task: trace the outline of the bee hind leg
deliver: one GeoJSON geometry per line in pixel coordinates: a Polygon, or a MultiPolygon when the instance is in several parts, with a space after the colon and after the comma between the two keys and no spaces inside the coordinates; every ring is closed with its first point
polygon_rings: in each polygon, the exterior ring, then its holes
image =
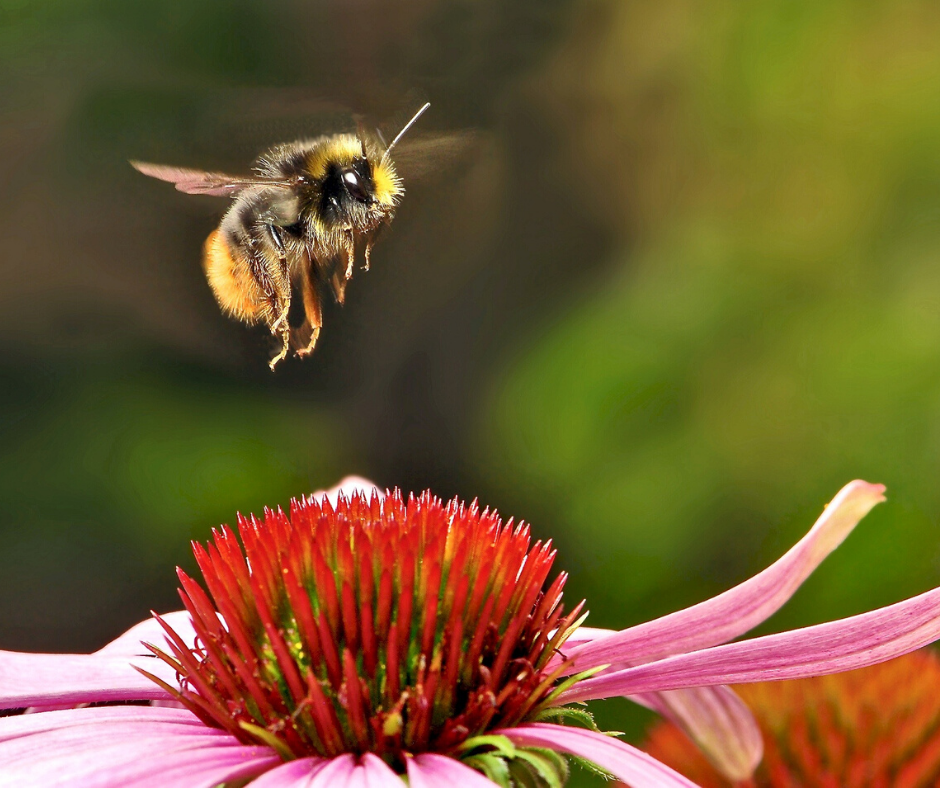
{"type": "MultiPolygon", "coordinates": [[[[266,229],[277,252],[280,268],[279,273],[282,284],[289,282],[288,262],[286,249],[281,234],[280,228],[273,224],[265,224],[266,229]]],[[[272,334],[283,333],[286,329],[289,333],[288,318],[290,306],[290,298],[283,299],[275,298],[272,304],[272,311],[277,312],[280,305],[280,310],[277,317],[269,326],[272,334]],[[283,305],[278,304],[283,300],[283,305]]],[[[286,287],[289,294],[289,284],[286,287]]]]}
{"type": "Polygon", "coordinates": [[[302,283],[302,294],[306,317],[305,326],[309,328],[311,332],[305,347],[298,348],[296,354],[301,357],[308,356],[314,349],[318,339],[322,324],[322,312],[319,295],[310,265],[304,267],[302,283]]]}
{"type": "MultiPolygon", "coordinates": [[[[283,329],[287,327],[287,323],[290,305],[288,302],[282,308],[277,318],[269,327],[272,334],[276,335],[283,332],[283,329]]],[[[276,304],[272,310],[272,311],[276,311],[276,304]]]]}

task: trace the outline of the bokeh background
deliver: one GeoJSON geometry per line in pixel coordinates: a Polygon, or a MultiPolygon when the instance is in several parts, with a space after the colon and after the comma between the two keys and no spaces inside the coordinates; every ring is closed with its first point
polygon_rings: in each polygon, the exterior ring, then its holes
{"type": "MultiPolygon", "coordinates": [[[[860,612],[940,584],[940,6],[928,0],[637,1],[633,0],[242,1],[1,0],[0,22],[0,649],[76,651],[97,648],[149,611],[176,608],[174,565],[190,566],[188,542],[221,523],[360,472],[386,485],[472,498],[533,523],[536,535],[556,540],[573,601],[587,596],[594,626],[624,626],[702,599],[761,569],[799,538],[843,482],[858,477],[889,484],[889,497],[763,631],[860,612]],[[419,95],[432,101],[422,132],[473,132],[472,142],[412,180],[395,223],[375,249],[373,271],[354,277],[345,308],[331,307],[316,355],[269,372],[270,338],[221,316],[199,269],[200,245],[226,208],[223,200],[184,196],[131,170],[128,158],[240,171],[268,144],[335,128],[338,106],[388,127],[414,109],[419,95]]],[[[601,724],[638,736],[647,718],[614,701],[599,710],[601,724]]]]}

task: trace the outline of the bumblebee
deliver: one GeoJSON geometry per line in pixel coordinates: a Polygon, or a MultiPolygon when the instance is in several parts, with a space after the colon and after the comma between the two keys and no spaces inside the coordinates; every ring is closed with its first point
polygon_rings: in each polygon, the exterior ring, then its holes
{"type": "Polygon", "coordinates": [[[244,177],[131,161],[142,174],[172,183],[183,193],[234,197],[218,228],[210,234],[203,248],[203,265],[210,286],[223,311],[246,324],[263,324],[282,342],[278,353],[269,361],[272,371],[293,347],[299,357],[313,352],[322,326],[320,284],[330,289],[340,305],[344,302],[346,285],[354,273],[357,243],[363,243],[363,269],[369,270],[371,250],[380,227],[390,223],[404,190],[390,158],[392,149],[430,105],[425,103],[387,147],[379,136],[366,135],[360,123],[356,134],[340,134],[278,145],[261,155],[253,165],[254,175],[244,177]],[[297,329],[292,329],[288,319],[294,286],[302,295],[306,321],[297,329]]]}

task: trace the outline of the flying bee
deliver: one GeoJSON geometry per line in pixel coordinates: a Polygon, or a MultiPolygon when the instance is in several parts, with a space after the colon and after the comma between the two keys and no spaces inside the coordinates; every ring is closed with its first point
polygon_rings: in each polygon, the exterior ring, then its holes
{"type": "Polygon", "coordinates": [[[261,155],[253,165],[254,175],[244,177],[137,162],[130,163],[143,174],[172,183],[183,193],[234,197],[218,228],[210,234],[203,248],[203,265],[210,286],[223,311],[248,324],[263,323],[282,342],[279,352],[269,361],[272,371],[293,346],[300,357],[312,353],[323,323],[319,284],[331,288],[337,302],[344,303],[346,285],[354,273],[357,243],[363,242],[363,269],[369,270],[371,250],[380,227],[390,223],[404,190],[390,157],[393,148],[430,105],[425,103],[386,148],[380,136],[367,135],[360,124],[356,134],[340,134],[278,145],[261,155]],[[304,324],[293,332],[288,320],[293,286],[301,291],[305,315],[304,324]]]}

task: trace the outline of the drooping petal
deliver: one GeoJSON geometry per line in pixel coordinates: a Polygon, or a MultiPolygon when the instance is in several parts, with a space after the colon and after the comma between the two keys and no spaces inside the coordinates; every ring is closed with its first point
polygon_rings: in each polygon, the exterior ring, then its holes
{"type": "Polygon", "coordinates": [[[479,788],[494,788],[494,783],[478,772],[450,757],[429,753],[407,759],[407,770],[410,788],[479,788]]]}
{"type": "MultiPolygon", "coordinates": [[[[210,788],[223,782],[254,776],[279,763],[280,759],[272,749],[262,746],[243,745],[230,735],[201,726],[111,719],[93,724],[82,724],[23,735],[0,742],[0,786],[77,786],[152,788],[163,787],[210,788]]],[[[70,712],[49,712],[60,716],[70,712]]]]}
{"type": "Polygon", "coordinates": [[[711,687],[699,687],[661,692],[648,693],[630,698],[657,711],[680,727],[720,772],[733,782],[747,780],[753,773],[763,756],[763,739],[758,724],[746,704],[728,687],[720,685],[711,687]]]}
{"type": "Polygon", "coordinates": [[[583,680],[561,695],[560,703],[716,684],[734,684],[808,677],[850,670],[878,663],[908,653],[940,639],[940,587],[913,598],[867,613],[832,622],[679,655],[583,680]]]}
{"type": "MultiPolygon", "coordinates": [[[[670,719],[697,745],[719,771],[732,781],[740,781],[749,778],[760,761],[763,753],[763,741],[758,724],[748,708],[729,687],[702,687],[625,696],[630,700],[646,707],[670,719]]],[[[566,641],[562,650],[618,634],[615,630],[586,627],[579,627],[566,641]]],[[[620,665],[604,671],[600,675],[630,666],[620,665]]]]}
{"type": "Polygon", "coordinates": [[[266,772],[251,783],[252,788],[306,788],[311,784],[314,777],[330,763],[329,759],[314,757],[306,757],[284,763],[266,772]]]}
{"type": "Polygon", "coordinates": [[[556,751],[569,753],[589,760],[633,788],[696,788],[695,784],[645,753],[615,738],[585,729],[541,723],[533,723],[493,732],[505,736],[515,743],[524,746],[545,747],[556,751]]]}
{"type": "Polygon", "coordinates": [[[779,560],[759,574],[731,589],[707,601],[575,648],[568,653],[571,663],[568,673],[572,673],[607,664],[625,663],[636,664],[724,643],[750,630],[779,609],[815,569],[846,537],[860,520],[878,503],[884,500],[884,486],[857,480],[846,485],[828,505],[809,533],[779,560]]]}
{"type": "MultiPolygon", "coordinates": [[[[164,643],[166,635],[164,630],[154,618],[149,618],[133,626],[94,654],[109,656],[148,656],[152,654],[141,644],[145,642],[160,645],[164,643]]],[[[193,647],[196,635],[189,612],[185,610],[179,610],[160,616],[183,640],[188,646],[193,647]]]]}
{"type": "Polygon", "coordinates": [[[165,663],[153,657],[129,657],[92,654],[83,655],[67,654],[37,654],[0,651],[0,709],[99,702],[172,699],[165,691],[134,669],[136,665],[172,685],[177,682],[175,671],[165,663]]]}

